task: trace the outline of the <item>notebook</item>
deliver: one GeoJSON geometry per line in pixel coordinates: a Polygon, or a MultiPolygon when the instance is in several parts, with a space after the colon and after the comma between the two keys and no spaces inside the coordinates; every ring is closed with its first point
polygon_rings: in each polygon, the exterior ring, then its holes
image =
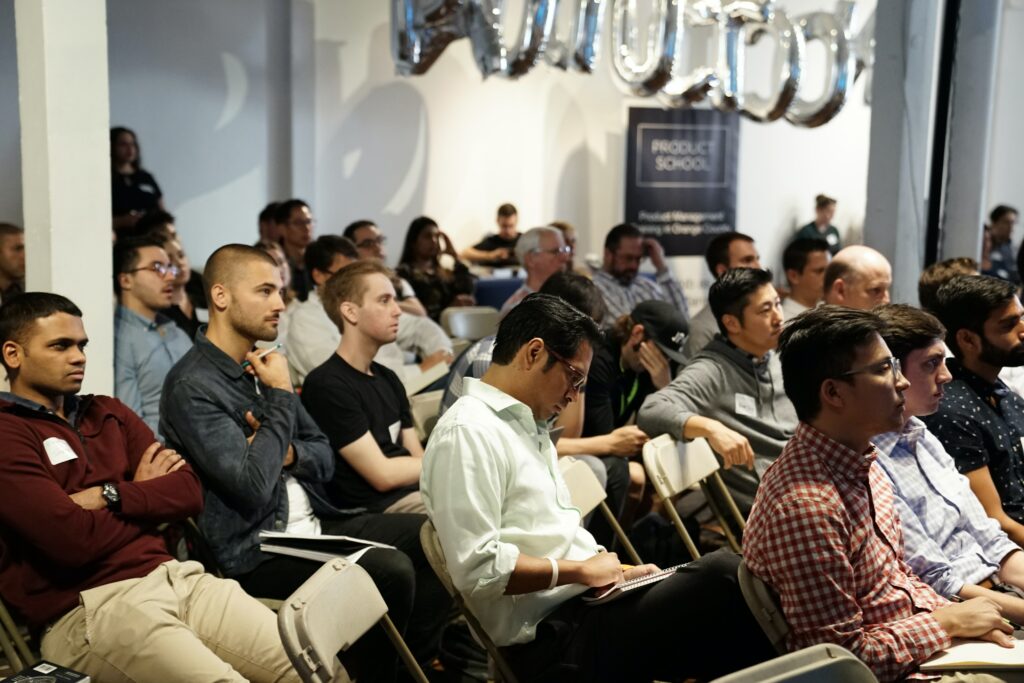
{"type": "Polygon", "coordinates": [[[1018,630],[1011,636],[1014,640],[1014,648],[1010,649],[987,641],[967,640],[954,639],[953,644],[949,649],[937,653],[919,667],[923,672],[936,671],[1017,668],[1024,668],[1024,631],[1018,630]]]}
{"type": "Polygon", "coordinates": [[[616,584],[598,595],[584,595],[583,600],[589,606],[597,606],[622,597],[636,590],[647,587],[670,577],[689,563],[683,563],[654,573],[616,584]]]}
{"type": "Polygon", "coordinates": [[[340,557],[346,558],[351,562],[356,562],[365,552],[374,547],[379,548],[394,549],[394,546],[357,538],[339,535],[314,535],[292,534],[284,532],[260,531],[260,551],[324,562],[340,557]]]}

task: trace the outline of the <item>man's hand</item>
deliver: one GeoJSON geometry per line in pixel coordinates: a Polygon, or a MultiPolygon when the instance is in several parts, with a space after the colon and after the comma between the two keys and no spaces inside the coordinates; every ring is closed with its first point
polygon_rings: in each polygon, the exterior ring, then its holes
{"type": "Polygon", "coordinates": [[[107,504],[105,499],[101,495],[103,487],[95,486],[70,495],[71,500],[85,510],[100,510],[106,508],[107,504]]]}
{"type": "Polygon", "coordinates": [[[628,581],[652,574],[662,571],[657,565],[651,564],[645,564],[643,565],[634,566],[623,571],[623,580],[628,581]]]}
{"type": "Polygon", "coordinates": [[[612,585],[623,580],[623,570],[616,553],[610,552],[601,552],[584,561],[581,568],[581,583],[588,586],[599,588],[612,585]]]}
{"type": "Polygon", "coordinates": [[[246,371],[254,375],[264,384],[270,387],[292,392],[293,390],[288,368],[287,360],[282,354],[275,351],[260,358],[261,350],[255,350],[246,354],[245,360],[250,364],[246,366],[246,371]]]}
{"type": "MultiPolygon", "coordinates": [[[[256,418],[250,410],[245,413],[245,419],[253,432],[246,440],[249,445],[251,445],[257,433],[261,426],[261,422],[256,418]]],[[[290,442],[283,463],[283,467],[288,467],[295,463],[295,454],[293,445],[290,442]]]]}
{"type": "Polygon", "coordinates": [[[154,479],[176,471],[184,466],[185,462],[181,455],[172,449],[163,448],[160,443],[156,442],[144,451],[132,479],[135,482],[139,482],[154,479]]]}
{"type": "Polygon", "coordinates": [[[485,253],[487,253],[487,260],[496,261],[509,259],[511,255],[511,250],[507,248],[498,248],[485,253]]]}
{"type": "Polygon", "coordinates": [[[1014,630],[1002,617],[1001,608],[996,602],[984,597],[977,597],[960,603],[955,603],[936,610],[932,613],[946,632],[952,637],[967,638],[978,638],[991,641],[1005,647],[1013,647],[1013,642],[1009,635],[1014,630]]]}
{"type": "Polygon", "coordinates": [[[608,441],[609,445],[609,454],[614,456],[631,457],[640,454],[644,445],[649,439],[646,433],[634,425],[627,425],[614,430],[605,437],[608,441]]]}
{"type": "Polygon", "coordinates": [[[457,253],[450,238],[448,237],[446,233],[439,231],[439,244],[441,253],[447,254],[456,259],[458,258],[457,253]]]}
{"type": "Polygon", "coordinates": [[[753,469],[754,461],[754,454],[748,440],[742,435],[718,423],[718,427],[714,429],[708,437],[708,441],[714,451],[723,458],[725,470],[735,465],[744,465],[749,469],[753,469]]]}
{"type": "Polygon", "coordinates": [[[656,389],[662,389],[670,383],[671,378],[669,361],[659,347],[653,342],[649,340],[641,342],[638,356],[643,367],[649,374],[656,389]]]}
{"type": "Polygon", "coordinates": [[[434,366],[442,362],[451,362],[452,358],[451,352],[446,349],[441,349],[429,355],[424,358],[419,365],[420,370],[425,372],[434,366]]]}
{"type": "Polygon", "coordinates": [[[643,243],[645,253],[650,259],[655,268],[658,273],[664,272],[667,268],[664,257],[664,251],[659,241],[653,238],[644,238],[643,243]]]}

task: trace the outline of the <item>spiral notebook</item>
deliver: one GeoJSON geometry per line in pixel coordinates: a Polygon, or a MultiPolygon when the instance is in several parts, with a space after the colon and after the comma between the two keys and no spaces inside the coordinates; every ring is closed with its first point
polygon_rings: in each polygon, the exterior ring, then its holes
{"type": "Polygon", "coordinates": [[[634,591],[660,582],[675,574],[689,563],[684,563],[647,575],[618,583],[598,595],[584,595],[583,600],[589,606],[597,606],[620,598],[634,591]]]}

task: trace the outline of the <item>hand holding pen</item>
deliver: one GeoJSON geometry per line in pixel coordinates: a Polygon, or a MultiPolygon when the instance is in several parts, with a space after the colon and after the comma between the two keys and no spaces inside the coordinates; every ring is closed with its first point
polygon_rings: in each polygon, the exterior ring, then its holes
{"type": "Polygon", "coordinates": [[[283,348],[283,344],[278,344],[271,348],[260,351],[249,351],[241,367],[247,372],[253,375],[266,386],[284,390],[289,392],[293,391],[288,368],[287,360],[281,353],[274,353],[279,349],[283,348]]]}

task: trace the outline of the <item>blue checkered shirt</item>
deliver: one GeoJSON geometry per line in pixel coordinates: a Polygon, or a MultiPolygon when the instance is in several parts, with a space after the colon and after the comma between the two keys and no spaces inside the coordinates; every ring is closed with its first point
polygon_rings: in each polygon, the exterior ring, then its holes
{"type": "Polygon", "coordinates": [[[493,335],[479,340],[465,350],[455,361],[448,375],[448,382],[445,389],[440,410],[441,416],[463,395],[463,381],[465,377],[481,378],[491,364],[495,339],[493,335]]]}
{"type": "Polygon", "coordinates": [[[657,274],[655,282],[639,274],[627,285],[623,285],[615,277],[602,270],[594,273],[593,282],[601,293],[607,308],[607,314],[603,322],[606,325],[613,324],[618,317],[632,312],[636,305],[644,301],[653,300],[667,301],[675,306],[689,319],[689,315],[687,302],[680,284],[668,270],[657,274]]]}
{"type": "Polygon", "coordinates": [[[882,434],[871,440],[880,453],[877,461],[893,485],[897,510],[902,522],[905,558],[916,574],[946,598],[957,595],[965,584],[978,584],[997,572],[1003,559],[1018,548],[986,513],[970,487],[966,477],[958,473],[952,459],[940,442],[918,418],[911,418],[901,431],[882,434]]]}

